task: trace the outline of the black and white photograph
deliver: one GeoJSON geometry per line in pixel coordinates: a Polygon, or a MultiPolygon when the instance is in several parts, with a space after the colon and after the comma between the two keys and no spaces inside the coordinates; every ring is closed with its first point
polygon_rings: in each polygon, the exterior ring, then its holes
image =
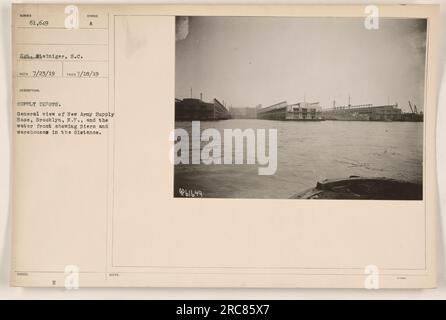
{"type": "Polygon", "coordinates": [[[446,143],[446,53],[441,31],[446,28],[446,10],[438,4],[400,4],[387,0],[376,5],[358,1],[347,4],[324,4],[317,1],[269,3],[254,2],[157,4],[13,3],[1,0],[4,10],[4,55],[0,59],[5,75],[1,81],[4,137],[3,206],[0,215],[0,237],[3,241],[0,298],[25,299],[184,299],[161,305],[161,312],[176,318],[230,318],[254,315],[278,317],[300,309],[270,302],[282,299],[442,299],[446,298],[444,268],[446,188],[446,143]]]}
{"type": "Polygon", "coordinates": [[[176,21],[175,75],[175,130],[173,155],[174,167],[174,196],[191,198],[316,199],[423,200],[423,148],[427,19],[377,18],[368,21],[363,18],[263,17],[177,16],[176,21]]]}

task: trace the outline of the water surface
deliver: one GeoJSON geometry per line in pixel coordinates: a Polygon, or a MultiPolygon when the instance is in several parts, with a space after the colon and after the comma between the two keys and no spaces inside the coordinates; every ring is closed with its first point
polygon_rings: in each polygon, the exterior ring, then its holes
{"type": "MultiPolygon", "coordinates": [[[[216,128],[223,135],[223,129],[277,129],[277,172],[271,176],[258,176],[258,165],[175,165],[175,195],[180,188],[202,191],[204,197],[223,198],[287,198],[296,193],[315,186],[316,182],[328,178],[346,178],[352,175],[371,177],[385,177],[417,182],[422,182],[423,140],[423,123],[409,122],[330,121],[312,122],[259,120],[254,119],[233,119],[229,120],[201,122],[201,130],[208,128],[216,128]]],[[[185,128],[191,135],[191,122],[176,122],[176,128],[185,128]]]]}

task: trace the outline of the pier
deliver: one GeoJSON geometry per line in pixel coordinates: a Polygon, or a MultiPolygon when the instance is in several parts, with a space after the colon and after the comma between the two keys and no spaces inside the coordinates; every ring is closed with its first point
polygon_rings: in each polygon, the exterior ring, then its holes
{"type": "Polygon", "coordinates": [[[351,105],[334,107],[330,109],[323,110],[322,113],[323,118],[327,120],[359,121],[402,121],[402,111],[397,104],[393,105],[388,105],[374,106],[371,104],[364,104],[360,105],[351,105]]]}
{"type": "Polygon", "coordinates": [[[296,120],[319,121],[323,120],[322,115],[322,110],[318,102],[309,103],[307,102],[300,102],[293,104],[288,104],[286,100],[267,107],[263,108],[257,110],[257,119],[278,120],[296,120]]]}

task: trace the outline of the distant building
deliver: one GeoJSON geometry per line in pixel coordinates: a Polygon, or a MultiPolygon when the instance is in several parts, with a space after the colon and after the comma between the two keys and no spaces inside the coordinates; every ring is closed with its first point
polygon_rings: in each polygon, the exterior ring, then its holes
{"type": "Polygon", "coordinates": [[[279,120],[314,121],[318,121],[322,120],[322,110],[318,102],[308,103],[310,102],[300,102],[293,104],[289,104],[285,101],[283,101],[265,108],[257,109],[257,118],[260,119],[275,120],[279,120]]]}

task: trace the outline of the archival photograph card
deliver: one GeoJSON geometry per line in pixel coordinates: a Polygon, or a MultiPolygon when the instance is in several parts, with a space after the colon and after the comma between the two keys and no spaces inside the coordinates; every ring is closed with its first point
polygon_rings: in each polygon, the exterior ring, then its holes
{"type": "Polygon", "coordinates": [[[438,73],[439,7],[434,5],[374,6],[96,5],[15,4],[12,9],[12,155],[13,239],[11,285],[27,287],[249,287],[282,288],[432,288],[436,286],[436,243],[437,213],[435,143],[438,73]]]}

